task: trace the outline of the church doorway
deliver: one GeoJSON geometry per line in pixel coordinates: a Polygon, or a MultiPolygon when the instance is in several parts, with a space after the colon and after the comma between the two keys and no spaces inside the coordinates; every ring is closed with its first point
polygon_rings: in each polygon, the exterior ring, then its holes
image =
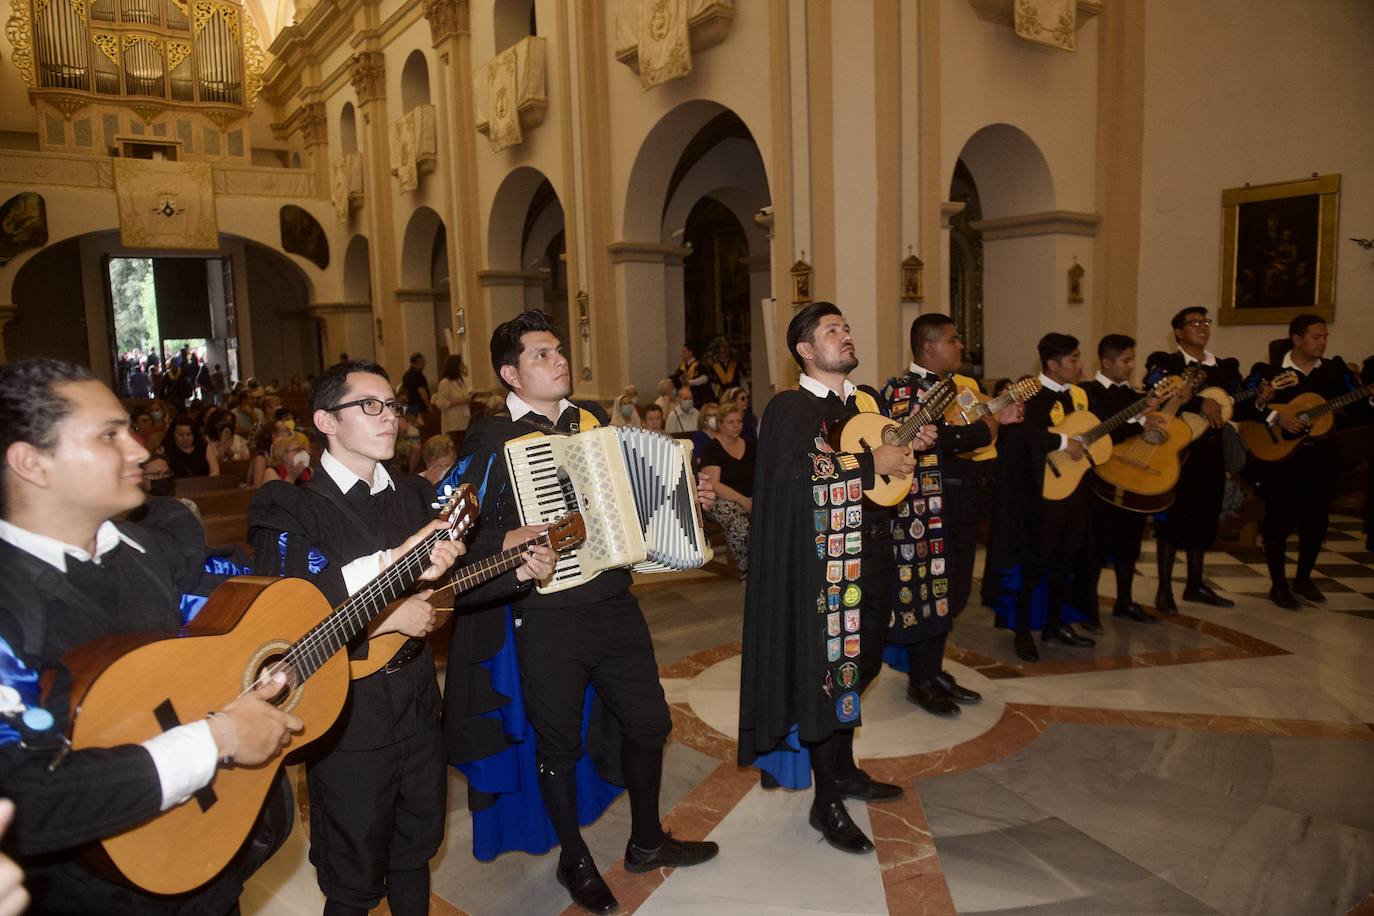
{"type": "Polygon", "coordinates": [[[964,204],[964,208],[950,218],[950,250],[949,299],[952,317],[965,344],[963,372],[982,379],[985,371],[983,305],[983,272],[984,258],[982,232],[974,226],[983,219],[977,185],[962,159],[956,163],[949,201],[964,204]]]}

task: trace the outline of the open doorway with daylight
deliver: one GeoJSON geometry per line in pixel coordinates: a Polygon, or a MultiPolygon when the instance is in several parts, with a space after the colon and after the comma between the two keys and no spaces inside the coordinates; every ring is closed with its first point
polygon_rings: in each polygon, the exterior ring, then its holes
{"type": "Polygon", "coordinates": [[[112,344],[119,393],[123,397],[162,397],[179,406],[192,399],[214,400],[213,374],[220,372],[225,386],[238,381],[238,340],[235,320],[231,260],[227,258],[192,258],[176,257],[136,258],[111,256],[106,259],[106,275],[112,312],[112,344]]]}

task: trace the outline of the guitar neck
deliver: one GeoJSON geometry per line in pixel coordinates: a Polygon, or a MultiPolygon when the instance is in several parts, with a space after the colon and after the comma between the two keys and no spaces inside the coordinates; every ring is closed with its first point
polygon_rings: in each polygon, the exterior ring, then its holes
{"type": "Polygon", "coordinates": [[[1145,411],[1148,407],[1151,396],[1146,396],[1084,433],[1082,437],[1085,443],[1089,444],[1106,435],[1145,411]]]}
{"type": "Polygon", "coordinates": [[[1326,414],[1342,408],[1354,402],[1370,395],[1374,390],[1374,382],[1356,389],[1336,398],[1329,400],[1305,413],[1309,419],[1316,419],[1326,414]]]}
{"type": "Polygon", "coordinates": [[[975,419],[980,419],[985,416],[993,415],[999,413],[1015,401],[1015,396],[1012,392],[1008,391],[1000,395],[980,403],[973,413],[975,419]]]}
{"type": "Polygon", "coordinates": [[[927,399],[916,412],[907,417],[901,424],[894,435],[894,444],[905,447],[912,442],[923,426],[934,423],[943,413],[949,402],[949,382],[943,381],[931,389],[927,399]]]}

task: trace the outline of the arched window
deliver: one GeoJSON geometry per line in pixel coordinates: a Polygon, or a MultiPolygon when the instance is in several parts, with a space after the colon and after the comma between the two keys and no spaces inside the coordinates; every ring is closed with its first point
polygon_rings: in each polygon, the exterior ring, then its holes
{"type": "Polygon", "coordinates": [[[340,117],[340,146],[343,154],[358,153],[358,147],[355,108],[351,102],[346,102],[343,106],[340,117]]]}
{"type": "Polygon", "coordinates": [[[407,58],[402,71],[401,82],[402,108],[404,112],[409,112],[419,104],[430,104],[429,78],[427,60],[423,52],[417,48],[407,58]]]}
{"type": "Polygon", "coordinates": [[[535,9],[535,0],[496,0],[493,12],[495,48],[499,52],[515,44],[523,38],[537,34],[537,25],[535,9]]]}

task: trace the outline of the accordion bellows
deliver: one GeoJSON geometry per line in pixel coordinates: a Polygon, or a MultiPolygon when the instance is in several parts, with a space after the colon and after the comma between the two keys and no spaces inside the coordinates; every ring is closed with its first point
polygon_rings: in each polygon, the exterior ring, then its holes
{"type": "Polygon", "coordinates": [[[550,579],[537,585],[538,593],[549,594],[584,584],[603,571],[630,566],[636,571],[648,573],[700,568],[714,556],[704,534],[691,462],[692,444],[655,432],[626,427],[603,427],[570,436],[533,436],[505,444],[506,461],[523,525],[550,522],[572,511],[582,511],[588,536],[581,547],[562,555],[550,579]]]}

